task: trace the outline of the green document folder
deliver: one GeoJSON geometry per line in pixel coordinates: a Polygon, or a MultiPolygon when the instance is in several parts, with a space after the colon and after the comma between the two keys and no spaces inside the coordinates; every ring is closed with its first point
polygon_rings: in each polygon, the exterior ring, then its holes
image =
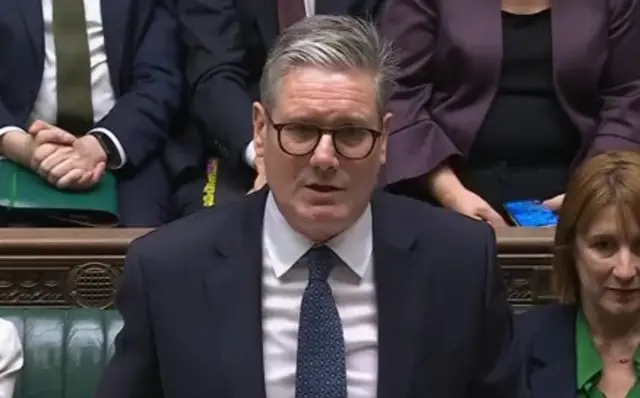
{"type": "Polygon", "coordinates": [[[117,184],[115,176],[107,171],[99,183],[90,190],[82,191],[70,191],[57,189],[34,172],[8,159],[0,159],[0,208],[4,208],[7,213],[25,214],[30,219],[50,218],[73,224],[89,226],[114,226],[118,224],[117,184]]]}

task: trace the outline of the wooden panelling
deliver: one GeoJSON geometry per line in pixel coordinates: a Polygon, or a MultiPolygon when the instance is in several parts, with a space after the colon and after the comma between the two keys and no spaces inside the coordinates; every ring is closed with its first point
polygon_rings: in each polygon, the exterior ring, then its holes
{"type": "MultiPolygon", "coordinates": [[[[132,240],[148,232],[149,230],[115,229],[23,229],[0,228],[0,306],[92,307],[108,308],[113,306],[115,290],[122,273],[126,251],[132,240]]],[[[509,300],[518,310],[552,301],[550,270],[553,237],[554,229],[533,229],[509,228],[496,231],[498,244],[498,258],[507,283],[509,300]]]]}

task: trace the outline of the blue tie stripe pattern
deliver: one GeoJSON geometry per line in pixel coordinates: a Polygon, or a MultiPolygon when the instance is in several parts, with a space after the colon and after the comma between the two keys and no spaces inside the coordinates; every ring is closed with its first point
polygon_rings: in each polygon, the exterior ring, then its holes
{"type": "Polygon", "coordinates": [[[309,282],[303,294],[299,323],[296,376],[296,398],[347,398],[346,379],[345,352],[343,330],[332,292],[327,280],[330,273],[334,266],[340,262],[339,258],[328,246],[319,246],[309,250],[302,259],[309,268],[309,282]]]}

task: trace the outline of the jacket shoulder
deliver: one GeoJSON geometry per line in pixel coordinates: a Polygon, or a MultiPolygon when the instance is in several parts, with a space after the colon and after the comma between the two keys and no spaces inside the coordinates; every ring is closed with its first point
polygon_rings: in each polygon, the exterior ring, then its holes
{"type": "Polygon", "coordinates": [[[493,228],[484,222],[476,220],[451,210],[439,207],[408,197],[384,192],[376,195],[376,199],[380,202],[380,208],[384,208],[404,225],[414,226],[419,229],[418,233],[429,233],[430,238],[444,238],[449,239],[454,238],[460,242],[464,236],[464,242],[474,241],[477,237],[483,240],[489,239],[494,240],[493,228]]]}
{"type": "Polygon", "coordinates": [[[140,257],[153,258],[155,264],[162,264],[172,262],[179,262],[181,266],[186,266],[185,259],[192,258],[207,249],[213,247],[218,240],[225,236],[229,229],[236,227],[242,218],[243,211],[246,207],[246,200],[239,200],[238,202],[207,208],[184,218],[172,222],[134,240],[128,251],[128,256],[134,254],[140,257]]]}
{"type": "Polygon", "coordinates": [[[515,316],[515,323],[518,333],[519,338],[524,345],[530,345],[537,337],[538,333],[543,332],[551,332],[552,327],[570,323],[575,316],[576,309],[574,305],[560,304],[553,304],[545,305],[528,310],[515,316]]]}

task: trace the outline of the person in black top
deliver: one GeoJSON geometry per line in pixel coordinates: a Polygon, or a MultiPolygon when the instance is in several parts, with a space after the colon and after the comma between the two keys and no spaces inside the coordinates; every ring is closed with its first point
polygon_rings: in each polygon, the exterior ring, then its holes
{"type": "Polygon", "coordinates": [[[462,184],[483,198],[500,213],[503,203],[509,200],[551,198],[563,192],[568,179],[571,163],[580,145],[580,137],[575,127],[561,107],[555,94],[552,64],[551,13],[550,8],[531,14],[517,14],[502,10],[503,51],[501,75],[496,94],[467,156],[467,161],[460,173],[462,184]]]}
{"type": "Polygon", "coordinates": [[[570,170],[587,157],[606,150],[638,148],[640,143],[640,68],[640,53],[636,48],[640,40],[640,11],[636,0],[581,1],[521,0],[504,0],[493,8],[488,3],[459,0],[398,0],[388,3],[381,16],[381,30],[397,46],[402,70],[391,106],[394,116],[386,167],[381,182],[392,191],[432,199],[447,207],[497,226],[508,224],[503,206],[506,201],[534,199],[542,201],[555,211],[560,207],[570,170]]]}

